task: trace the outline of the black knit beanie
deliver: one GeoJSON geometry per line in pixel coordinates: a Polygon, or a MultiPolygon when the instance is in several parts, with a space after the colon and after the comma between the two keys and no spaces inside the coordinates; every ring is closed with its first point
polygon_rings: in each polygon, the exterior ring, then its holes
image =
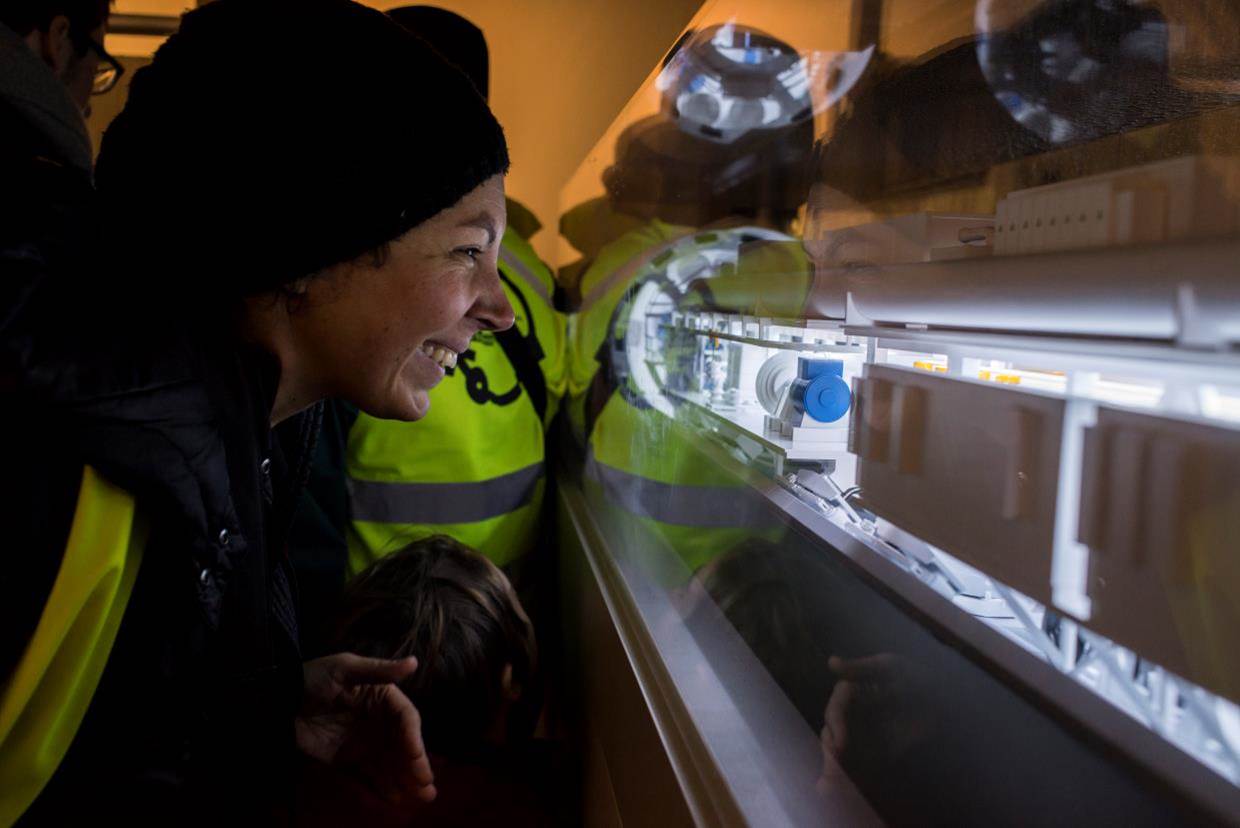
{"type": "Polygon", "coordinates": [[[503,131],[469,80],[425,44],[379,12],[345,0],[219,0],[185,15],[180,28],[133,79],[127,106],[104,135],[96,176],[120,270],[115,278],[131,286],[171,289],[218,302],[272,290],[375,249],[453,204],[488,178],[507,171],[509,161],[503,131]]]}
{"type": "Polygon", "coordinates": [[[415,5],[393,8],[387,11],[388,16],[404,28],[425,40],[450,63],[457,67],[468,76],[484,99],[488,98],[489,76],[489,50],[484,34],[476,25],[460,15],[442,8],[425,5],[415,5]]]}

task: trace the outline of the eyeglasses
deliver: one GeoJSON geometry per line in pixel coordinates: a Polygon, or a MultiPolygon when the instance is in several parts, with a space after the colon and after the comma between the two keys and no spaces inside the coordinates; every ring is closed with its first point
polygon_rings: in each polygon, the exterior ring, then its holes
{"type": "Polygon", "coordinates": [[[95,71],[91,94],[96,95],[105,94],[113,89],[125,71],[125,67],[115,58],[106,51],[101,43],[90,37],[88,44],[100,58],[100,62],[95,71]]]}

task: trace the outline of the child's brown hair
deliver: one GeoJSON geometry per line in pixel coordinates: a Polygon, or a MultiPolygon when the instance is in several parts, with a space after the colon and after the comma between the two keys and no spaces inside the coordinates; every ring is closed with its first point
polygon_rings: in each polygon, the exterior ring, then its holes
{"type": "Polygon", "coordinates": [[[457,752],[485,742],[512,697],[520,693],[526,709],[509,718],[509,731],[532,729],[534,711],[529,711],[537,654],[533,628],[511,584],[501,570],[481,554],[446,536],[438,535],[414,542],[374,563],[350,582],[346,588],[333,642],[336,648],[370,656],[393,658],[417,656],[418,668],[401,686],[420,711],[427,750],[439,753],[457,752]],[[506,687],[504,673],[509,666],[512,674],[506,687]]]}

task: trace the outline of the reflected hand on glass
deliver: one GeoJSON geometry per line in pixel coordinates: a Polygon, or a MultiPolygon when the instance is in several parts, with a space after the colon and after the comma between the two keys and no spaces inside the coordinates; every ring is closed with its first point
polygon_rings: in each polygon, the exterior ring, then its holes
{"type": "Polygon", "coordinates": [[[826,704],[821,738],[824,755],[839,760],[849,746],[863,738],[877,741],[887,755],[898,756],[924,742],[930,735],[934,722],[930,697],[931,683],[918,664],[902,656],[888,652],[852,659],[830,657],[829,666],[838,679],[826,704]],[[856,714],[863,710],[871,714],[869,728],[858,734],[856,714]]]}

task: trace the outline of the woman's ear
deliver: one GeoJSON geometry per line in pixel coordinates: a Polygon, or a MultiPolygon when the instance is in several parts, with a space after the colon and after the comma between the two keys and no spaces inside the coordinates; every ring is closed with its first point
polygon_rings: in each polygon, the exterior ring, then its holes
{"type": "Polygon", "coordinates": [[[504,700],[511,702],[515,702],[519,700],[521,696],[521,686],[514,684],[512,665],[509,663],[504,666],[501,678],[501,688],[504,700]]]}

